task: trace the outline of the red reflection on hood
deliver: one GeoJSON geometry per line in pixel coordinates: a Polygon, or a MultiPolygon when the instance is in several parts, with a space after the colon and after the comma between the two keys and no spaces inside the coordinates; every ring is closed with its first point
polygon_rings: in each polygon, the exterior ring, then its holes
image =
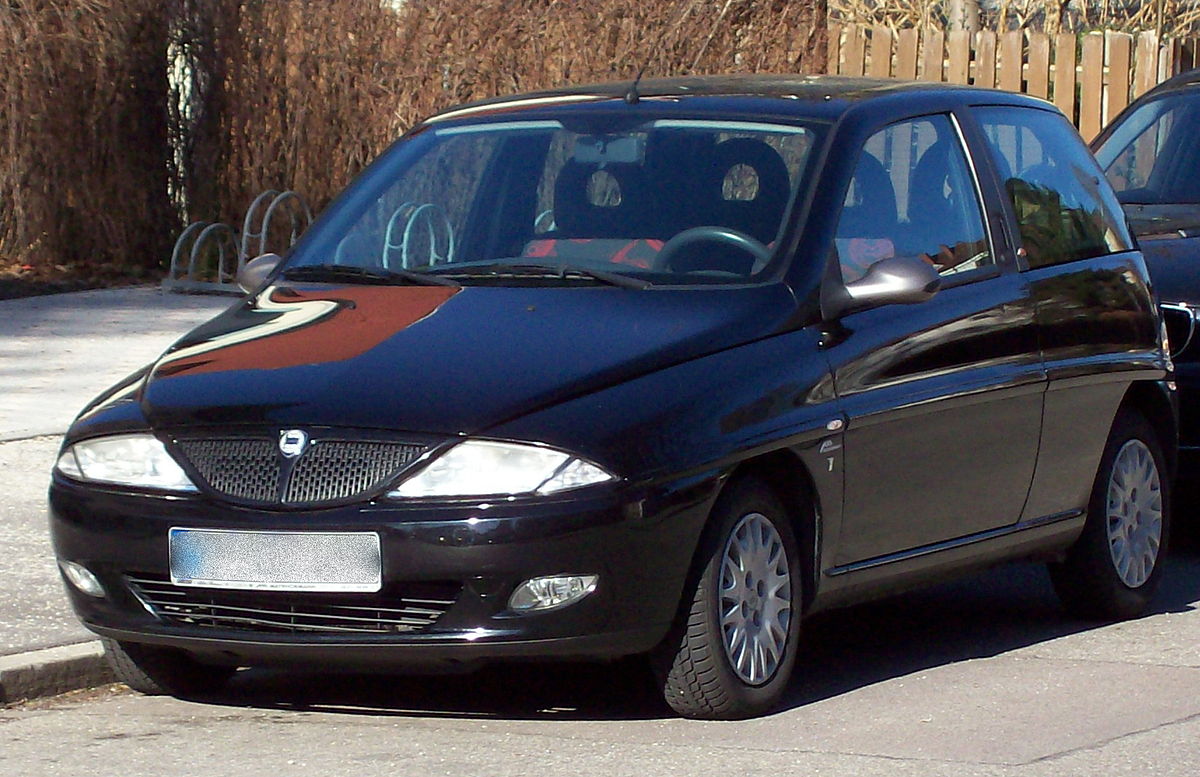
{"type": "Polygon", "coordinates": [[[195,345],[185,347],[167,357],[156,369],[157,375],[255,369],[264,370],[340,361],[354,358],[432,314],[460,289],[451,287],[354,286],[328,291],[303,291],[288,287],[273,287],[261,297],[249,316],[263,316],[263,322],[245,326],[195,345]]]}

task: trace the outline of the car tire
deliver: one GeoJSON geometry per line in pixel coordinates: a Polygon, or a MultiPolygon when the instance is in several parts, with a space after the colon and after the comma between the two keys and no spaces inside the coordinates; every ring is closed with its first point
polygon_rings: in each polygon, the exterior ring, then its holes
{"type": "Polygon", "coordinates": [[[108,638],[101,638],[105,655],[117,679],[135,691],[148,695],[164,695],[185,696],[219,690],[236,671],[235,667],[206,665],[196,661],[183,652],[175,649],[128,642],[121,642],[108,638]]]}
{"type": "Polygon", "coordinates": [[[1087,519],[1081,535],[1062,561],[1049,564],[1053,584],[1066,610],[1073,615],[1095,620],[1120,620],[1138,616],[1148,608],[1161,578],[1169,539],[1171,502],[1165,457],[1154,429],[1139,412],[1123,409],[1114,421],[1089,500],[1087,519]]]}
{"type": "Polygon", "coordinates": [[[802,569],[790,517],[778,495],[759,479],[747,478],[732,482],[719,497],[700,547],[691,583],[687,589],[678,625],[660,647],[655,663],[663,695],[669,706],[682,716],[701,719],[740,719],[765,713],[777,706],[787,687],[796,657],[802,602],[802,569]]]}

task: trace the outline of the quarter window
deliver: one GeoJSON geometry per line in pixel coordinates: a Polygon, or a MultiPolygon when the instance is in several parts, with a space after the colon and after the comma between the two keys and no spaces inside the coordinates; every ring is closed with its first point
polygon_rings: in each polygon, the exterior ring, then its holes
{"type": "Polygon", "coordinates": [[[1014,211],[1021,240],[1030,267],[1048,266],[1132,249],[1132,243],[1118,202],[1097,164],[1075,131],[1060,115],[1044,110],[1008,107],[988,107],[976,109],[1014,211]]]}
{"type": "Polygon", "coordinates": [[[861,277],[873,263],[897,255],[918,256],[936,267],[941,275],[951,275],[994,265],[973,177],[955,127],[947,116],[932,116],[891,125],[870,137],[860,154],[839,222],[835,241],[844,281],[849,282],[861,277]]]}

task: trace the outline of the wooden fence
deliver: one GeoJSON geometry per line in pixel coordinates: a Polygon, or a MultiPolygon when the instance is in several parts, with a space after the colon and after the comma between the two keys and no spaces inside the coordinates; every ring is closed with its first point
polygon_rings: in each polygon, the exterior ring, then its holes
{"type": "Polygon", "coordinates": [[[978,85],[1034,95],[1053,101],[1076,124],[1084,138],[1090,140],[1133,99],[1174,74],[1200,66],[1200,38],[1159,40],[1153,31],[1136,35],[1116,32],[1066,33],[1053,36],[1019,30],[1005,33],[903,29],[896,33],[884,26],[871,27],[831,25],[829,39],[829,73],[891,77],[978,85]]]}

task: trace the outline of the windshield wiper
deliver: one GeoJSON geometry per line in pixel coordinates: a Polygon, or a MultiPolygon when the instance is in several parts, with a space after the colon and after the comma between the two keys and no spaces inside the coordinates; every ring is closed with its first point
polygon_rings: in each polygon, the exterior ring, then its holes
{"type": "Polygon", "coordinates": [[[299,266],[285,270],[282,275],[283,279],[298,281],[363,283],[389,285],[408,283],[416,285],[458,287],[462,285],[450,278],[425,272],[375,267],[366,267],[351,265],[322,264],[299,266]]]}
{"type": "Polygon", "coordinates": [[[606,284],[626,289],[641,290],[652,286],[649,281],[611,272],[572,265],[496,262],[480,262],[451,265],[435,272],[444,277],[527,277],[557,279],[584,278],[599,281],[606,284]]]}

